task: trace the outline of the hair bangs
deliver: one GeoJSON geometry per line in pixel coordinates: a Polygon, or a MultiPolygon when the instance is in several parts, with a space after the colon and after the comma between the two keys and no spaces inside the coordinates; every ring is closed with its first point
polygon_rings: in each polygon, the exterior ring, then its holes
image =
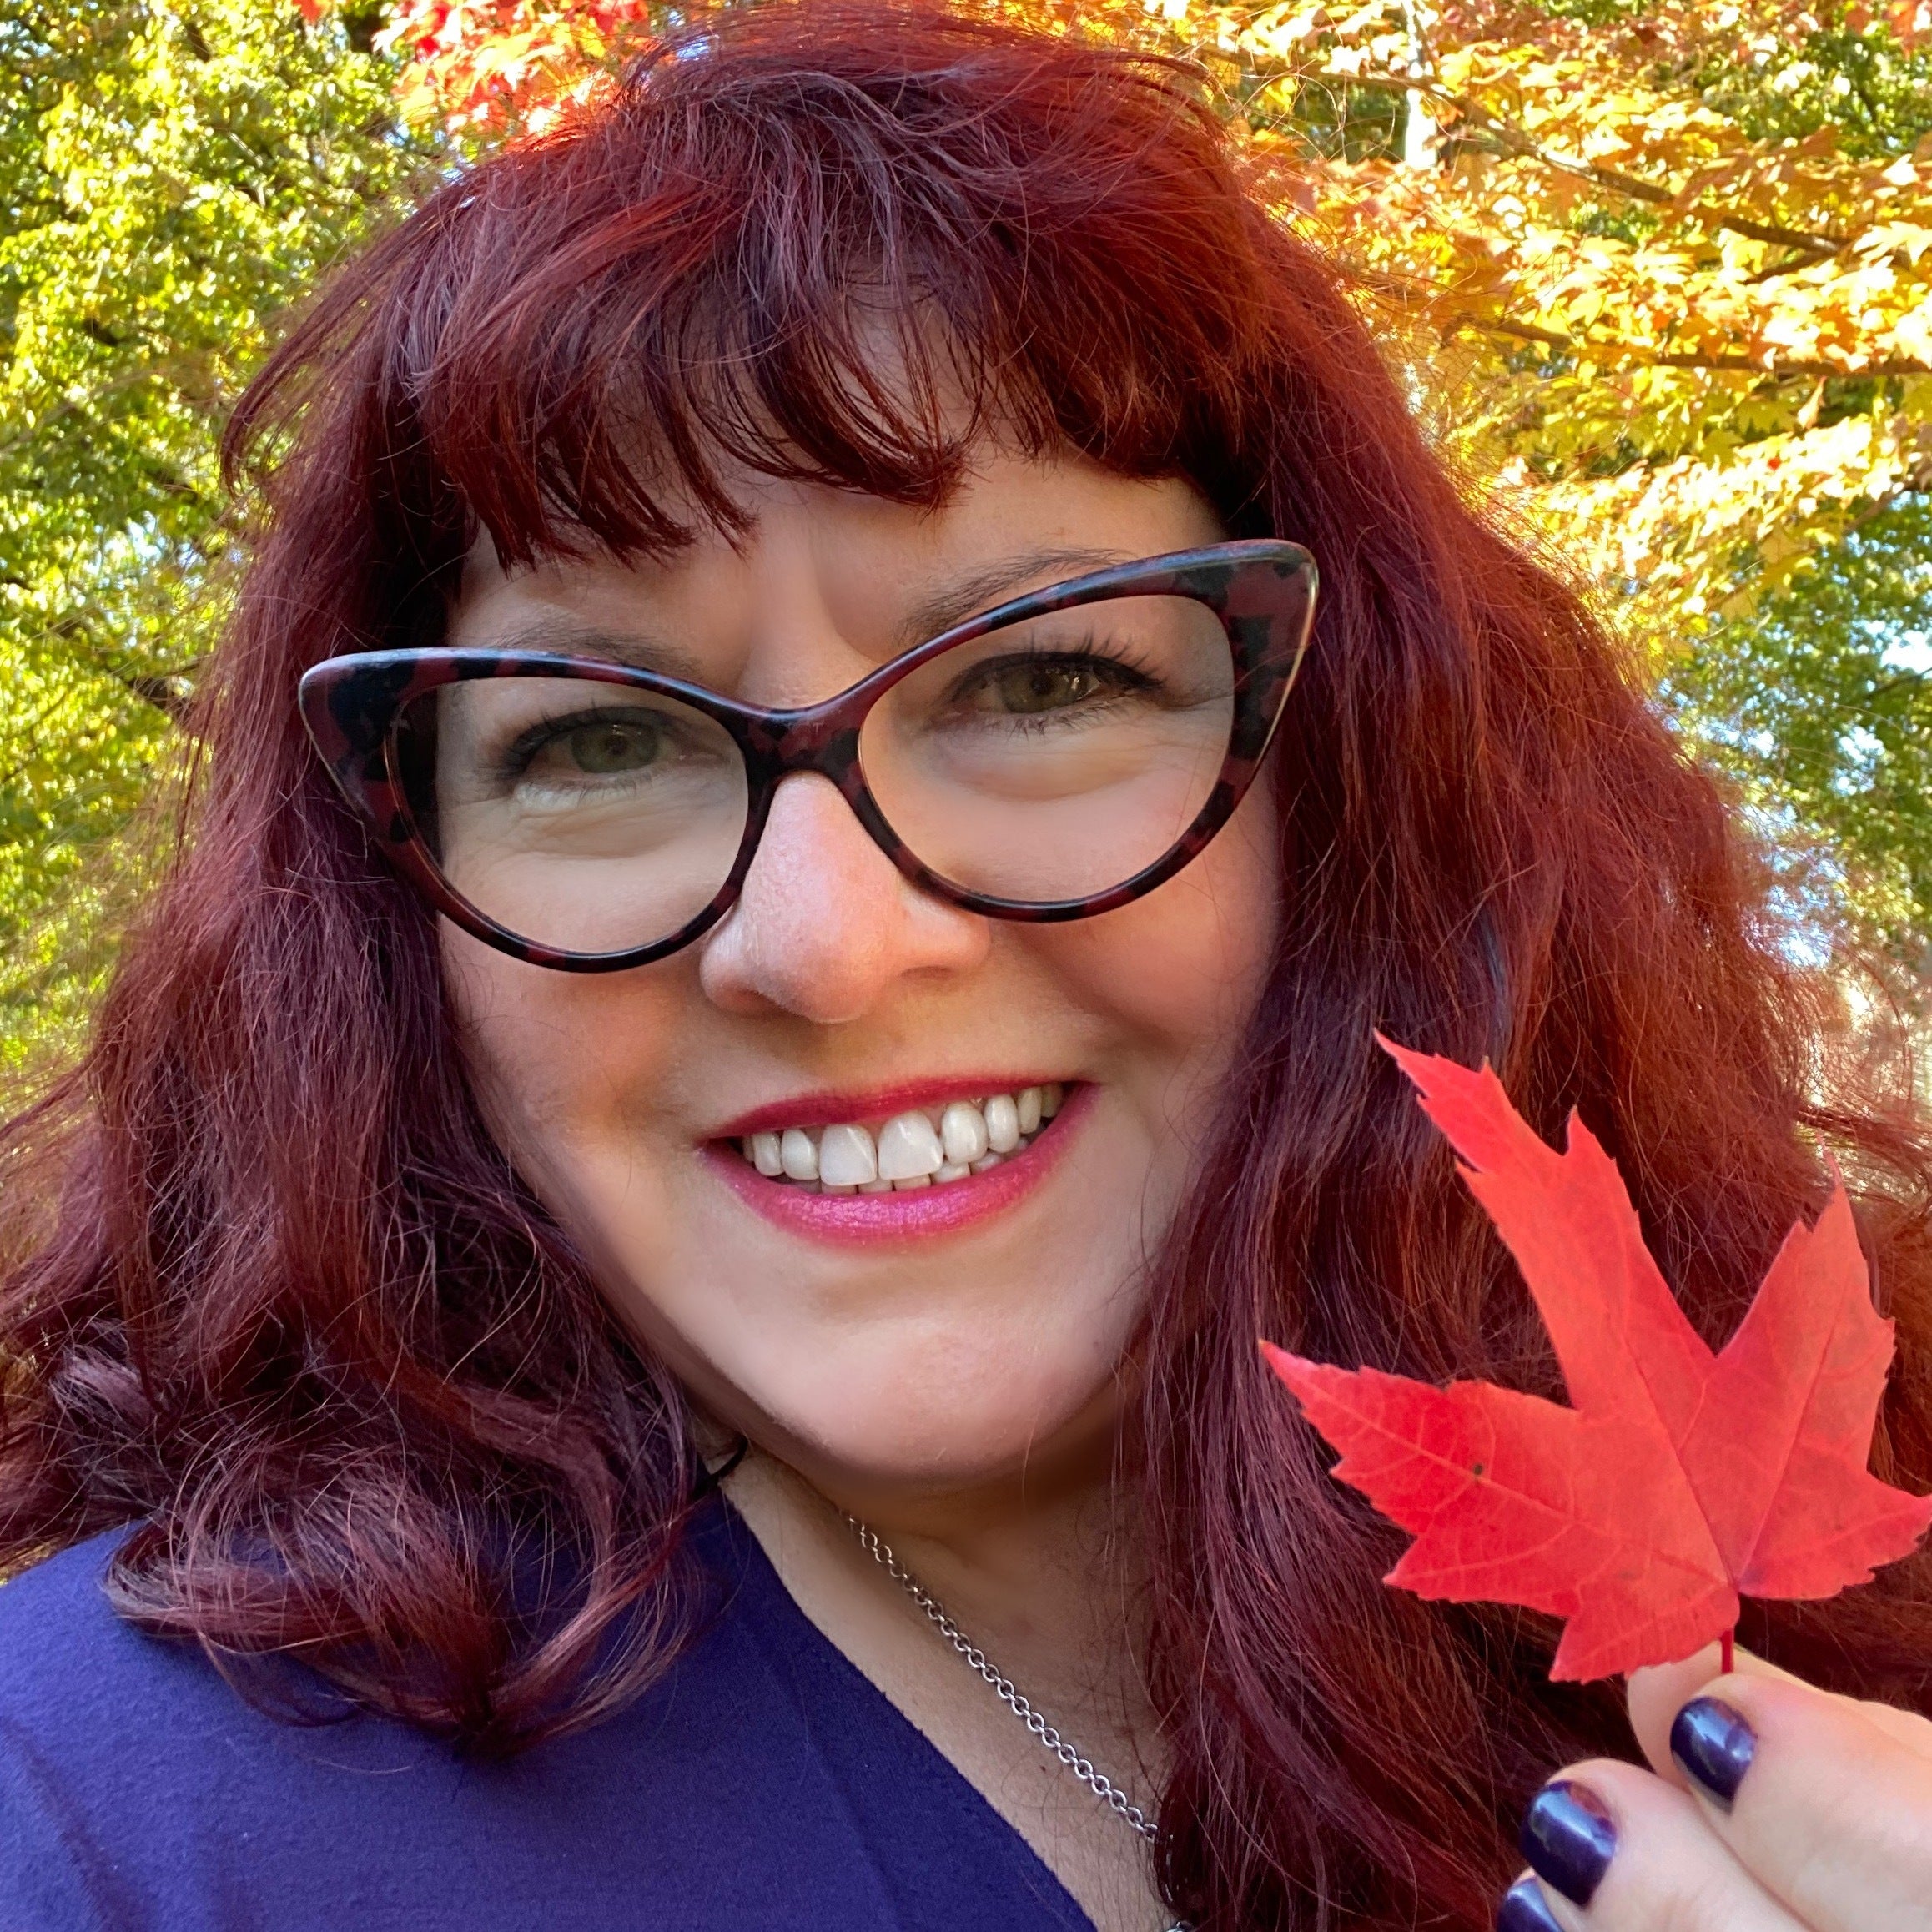
{"type": "MultiPolygon", "coordinates": [[[[380,470],[417,473],[392,502],[455,504],[464,529],[411,532],[408,550],[442,561],[485,529],[508,564],[596,548],[627,558],[675,550],[699,525],[742,527],[733,480],[748,473],[808,481],[924,506],[943,502],[988,437],[1031,456],[1071,448],[1130,475],[1200,472],[1228,443],[1240,365],[1251,360],[1233,237],[1175,230],[1172,175],[1178,166],[1219,178],[1223,166],[1178,68],[1112,48],[1034,52],[962,19],[908,18],[904,67],[878,59],[876,10],[872,47],[831,32],[802,67],[795,36],[776,33],[762,53],[757,15],[733,28],[730,78],[721,87],[702,35],[667,41],[644,59],[600,114],[497,158],[445,191],[425,214],[436,241],[403,263],[375,329],[389,364],[367,391],[380,470]]],[[[1228,193],[1188,205],[1239,206],[1228,193]]]]}

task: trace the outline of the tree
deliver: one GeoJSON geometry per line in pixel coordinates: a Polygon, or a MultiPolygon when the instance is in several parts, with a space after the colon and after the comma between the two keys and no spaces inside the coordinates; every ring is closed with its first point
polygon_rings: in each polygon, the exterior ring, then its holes
{"type": "Polygon", "coordinates": [[[1799,881],[1789,903],[1799,946],[1849,940],[1923,976],[1932,934],[1932,802],[1921,747],[1932,711],[1923,639],[1932,621],[1932,581],[1911,553],[1932,506],[1932,7],[1895,7],[1879,20],[1853,7],[1554,1],[1542,8],[1369,6],[1342,18],[1306,7],[1215,16],[1214,48],[1233,64],[1265,164],[1285,162],[1282,194],[1381,311],[1464,475],[1582,573],[1590,591],[1647,657],[1670,714],[1710,760],[1730,772],[1799,881]]]}
{"type": "Polygon", "coordinates": [[[395,112],[395,61],[373,50],[375,13],[345,12],[311,27],[284,0],[197,0],[197,4],[0,0],[0,1054],[69,1032],[103,963],[108,911],[128,867],[88,862],[111,848],[174,747],[171,715],[221,614],[232,543],[214,475],[214,447],[224,413],[287,304],[328,261],[402,207],[447,144],[440,133],[408,130],[395,112]]]}
{"type": "MultiPolygon", "coordinates": [[[[1909,566],[1909,539],[1932,511],[1932,0],[1870,8],[1824,0],[1387,0],[1230,8],[1194,0],[992,0],[1029,18],[1100,28],[1202,63],[1281,209],[1346,269],[1467,485],[1574,573],[1647,661],[1672,717],[1712,761],[1728,770],[1809,882],[1791,902],[1812,943],[1850,939],[1917,965],[1932,940],[1932,809],[1916,747],[1931,704],[1910,637],[1932,626],[1932,583],[1909,566]]],[[[578,8],[546,0],[418,0],[391,31],[413,58],[407,88],[416,110],[493,133],[541,125],[590,93],[667,11],[637,0],[578,8]]]]}
{"type": "MultiPolygon", "coordinates": [[[[1229,8],[1205,0],[979,0],[1039,23],[1109,33],[1195,59],[1278,207],[1341,263],[1465,486],[1572,574],[1641,655],[1668,716],[1735,784],[1787,864],[1794,946],[1866,948],[1922,976],[1932,952],[1932,794],[1925,765],[1932,690],[1932,0],[1392,0],[1229,8]]],[[[369,234],[451,157],[545,124],[606,88],[627,53],[677,16],[654,0],[406,0],[385,26],[372,0],[0,1],[0,38],[14,78],[0,107],[0,184],[11,219],[0,249],[0,652],[1,1043],[63,1025],[83,1007],[113,869],[83,863],[120,829],[172,742],[168,712],[219,616],[232,551],[211,470],[218,420],[285,304],[335,253],[369,234]]]]}
{"type": "Polygon", "coordinates": [[[1835,913],[1849,899],[1867,934],[1893,961],[1907,990],[1932,984],[1927,937],[1932,881],[1932,498],[1911,493],[1819,555],[1813,566],[1743,621],[1719,622],[1691,641],[1663,681],[1663,695],[1683,727],[1733,777],[1772,845],[1787,857],[1793,928],[1829,938],[1835,913]]]}

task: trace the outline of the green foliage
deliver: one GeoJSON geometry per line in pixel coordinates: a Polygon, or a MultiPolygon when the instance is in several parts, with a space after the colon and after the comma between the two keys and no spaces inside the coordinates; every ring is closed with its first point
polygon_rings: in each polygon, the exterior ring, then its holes
{"type": "MultiPolygon", "coordinates": [[[[446,122],[398,113],[423,80],[377,50],[384,0],[350,0],[309,24],[293,0],[0,0],[0,1069],[72,1042],[110,955],[119,913],[143,877],[145,845],[128,828],[181,745],[173,717],[222,618],[237,556],[213,462],[220,421],[288,307],[332,260],[390,220],[455,158],[446,122]]],[[[1789,485],[1739,471],[1734,495],[1773,534],[1713,517],[1708,542],[1683,513],[1689,562],[1716,581],[1705,617],[1673,631],[1663,702],[1687,737],[1728,773],[1791,863],[1796,918],[1821,943],[1865,945],[1932,985],[1932,454],[1860,482],[1857,451],[1789,485]],[[1842,498],[1850,536],[1778,557],[1779,540],[1842,498]]],[[[1543,315],[1532,268],[1498,314],[1550,327],[1498,336],[1480,380],[1433,404],[1448,445],[1487,435],[1523,452],[1528,483],[1573,475],[1572,551],[1620,552],[1628,519],[1594,508],[1592,488],[1678,451],[1700,463],[1860,424],[1920,423],[1932,377],[1765,375],[1708,382],[1642,355],[1699,343],[1688,289],[1643,309],[1653,257],[1593,256],[1560,254],[1586,296],[1602,282],[1604,334],[1628,339],[1638,362],[1620,374],[1589,367],[1577,314],[1543,315]]],[[[1932,148],[1932,41],[1911,48],[1828,6],[1737,53],[1693,0],[1542,0],[1510,16],[1522,48],[1492,48],[1497,113],[1537,115],[1538,138],[1561,150],[1599,140],[1567,70],[1516,68],[1542,35],[1587,31],[1591,62],[1623,65],[1599,107],[1618,131],[1617,166],[1668,179],[1693,165],[1673,148],[1679,120],[1714,114],[1756,143],[1827,141],[1839,157],[1874,168],[1932,148]]],[[[1488,286],[1470,264],[1514,260],[1522,237],[1483,227],[1507,155],[1482,126],[1457,124],[1436,167],[1406,164],[1413,101],[1360,68],[1316,76],[1311,42],[1207,30],[1220,9],[1160,10],[1198,48],[1255,135],[1332,169],[1323,194],[1360,202],[1356,254],[1406,272],[1436,264],[1457,290],[1488,286]]],[[[532,67],[527,27],[544,45],[609,13],[526,0],[461,10],[415,0],[455,67],[451,102],[495,101],[498,68],[532,67]]],[[[1545,185],[1549,233],[1642,251],[1670,212],[1557,174],[1545,185]]],[[[1787,264],[1761,271],[1733,235],[1739,307],[1805,281],[1787,264]]],[[[1140,0],[1085,0],[1067,10],[1104,30],[1145,27],[1140,0]]],[[[1487,54],[1446,67],[1444,87],[1483,93],[1487,54]]],[[[1443,0],[1388,17],[1439,21],[1469,8],[1443,0]]],[[[1369,63],[1406,62],[1406,33],[1369,63]]],[[[1294,10],[1234,8],[1239,27],[1294,10]]],[[[502,131],[470,102],[476,140],[502,131]]]]}
{"type": "MultiPolygon", "coordinates": [[[[1846,536],[1800,566],[1786,585],[1739,621],[1716,623],[1677,667],[1666,692],[1692,742],[1733,780],[1808,885],[1803,912],[1819,931],[1897,970],[1893,982],[1922,1009],[1932,997],[1932,495],[1903,488],[1874,502],[1846,536]]],[[[1774,62],[1712,68],[1703,78],[1703,97],[1757,137],[1800,141],[1829,127],[1841,152],[1870,159],[1924,154],[1932,139],[1932,46],[1907,53],[1881,36],[1837,27],[1803,38],[1774,62]]],[[[1904,385],[1831,381],[1819,394],[1820,424],[1904,402],[1904,385]]]]}
{"type": "Polygon", "coordinates": [[[1832,546],[1746,622],[1718,625],[1698,641],[1665,688],[1682,727],[1712,762],[1729,773],[1774,838],[1790,853],[1804,883],[1798,916],[1828,943],[1844,923],[1860,948],[1889,961],[1922,988],[1932,984],[1932,498],[1909,496],[1832,546]]]}
{"type": "Polygon", "coordinates": [[[393,110],[394,63],[370,51],[375,18],[365,11],[307,25],[289,0],[199,0],[199,4],[113,4],[111,0],[0,0],[0,1057],[69,1038],[105,960],[111,905],[126,885],[129,860],[115,848],[177,740],[170,717],[222,616],[232,544],[215,476],[214,444],[227,407],[270,340],[278,314],[329,262],[405,205],[440,157],[439,143],[400,127],[393,110]]]}

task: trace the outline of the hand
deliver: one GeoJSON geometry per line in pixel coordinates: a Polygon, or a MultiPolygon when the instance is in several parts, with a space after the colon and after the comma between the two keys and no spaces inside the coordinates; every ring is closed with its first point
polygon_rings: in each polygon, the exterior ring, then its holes
{"type": "Polygon", "coordinates": [[[1497,1918],[1498,1932],[1932,1932],[1932,1723],[1904,1711],[1826,1693],[1740,1652],[1733,1675],[1717,1676],[1715,1647],[1683,1663],[1637,1673],[1629,1682],[1630,1720],[1653,1770],[1602,1758],[1572,1766],[1547,1784],[1526,1813],[1522,1844],[1534,1869],[1510,1890],[1497,1918]]]}

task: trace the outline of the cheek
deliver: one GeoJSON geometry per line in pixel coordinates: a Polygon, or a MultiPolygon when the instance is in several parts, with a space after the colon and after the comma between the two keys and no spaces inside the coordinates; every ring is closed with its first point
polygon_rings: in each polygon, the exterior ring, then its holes
{"type": "Polygon", "coordinates": [[[589,1151],[648,1131],[651,1123],[643,1099],[660,1087],[681,1032],[675,1016],[684,995],[674,974],[661,967],[603,976],[562,974],[511,960],[453,928],[445,927],[441,943],[445,983],[475,1092],[492,1133],[540,1195],[560,1212],[567,1207],[572,1165],[589,1151]]]}
{"type": "Polygon", "coordinates": [[[1252,790],[1223,832],[1193,864],[1144,899],[1094,920],[1039,930],[1057,975],[1070,993],[1106,1024],[1128,1053],[1124,1074],[1170,1079],[1180,1075],[1190,1098],[1205,1100],[1228,1067],[1259,1000],[1274,954],[1281,917],[1276,810],[1265,787],[1252,790]]]}

